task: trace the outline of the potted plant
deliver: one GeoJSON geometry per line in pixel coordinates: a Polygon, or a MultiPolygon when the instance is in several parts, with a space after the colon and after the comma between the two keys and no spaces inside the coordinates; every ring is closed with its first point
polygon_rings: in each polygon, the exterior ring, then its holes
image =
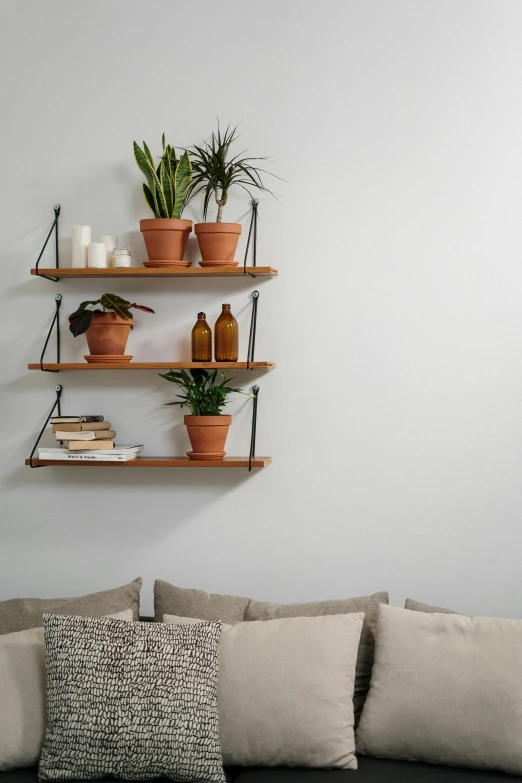
{"type": "Polygon", "coordinates": [[[251,164],[253,161],[266,159],[230,155],[230,147],[237,138],[237,127],[232,129],[228,126],[223,135],[218,127],[217,134],[212,133],[210,142],[204,142],[202,146],[195,146],[190,149],[193,171],[193,176],[188,195],[189,201],[199,193],[204,192],[203,217],[205,222],[196,224],[195,229],[202,258],[200,265],[204,267],[223,266],[238,266],[234,258],[241,230],[241,224],[222,222],[223,211],[228,199],[229,191],[232,186],[238,186],[247,191],[252,199],[249,188],[254,187],[260,190],[270,192],[263,184],[260,173],[267,173],[251,164]],[[216,222],[206,222],[209,204],[213,195],[218,206],[216,222]]]}
{"type": "Polygon", "coordinates": [[[74,337],[85,333],[90,353],[84,357],[87,362],[94,363],[106,362],[117,363],[128,363],[133,357],[129,355],[124,355],[129,332],[133,327],[133,315],[129,308],[141,310],[150,313],[155,313],[150,308],[130,302],[116,295],[109,293],[105,293],[97,300],[91,300],[82,302],[76,311],[69,316],[69,328],[74,337]],[[89,305],[99,305],[102,309],[88,310],[89,305]]]}
{"type": "Polygon", "coordinates": [[[185,415],[184,420],[192,448],[187,454],[191,460],[221,460],[225,455],[224,447],[233,416],[220,413],[227,404],[229,396],[234,393],[244,393],[240,390],[227,385],[234,379],[226,377],[224,372],[218,371],[222,382],[217,382],[218,370],[211,373],[203,369],[192,369],[190,374],[183,370],[176,372],[172,370],[159,376],[169,381],[176,383],[183,393],[175,395],[181,400],[166,404],[184,406],[189,409],[191,415],[185,415]]]}
{"type": "Polygon", "coordinates": [[[183,258],[192,228],[192,221],[181,219],[191,180],[191,161],[187,151],[178,159],[174,148],[166,144],[165,133],[162,137],[163,153],[157,168],[147,143],[143,142],[143,149],[133,141],[134,154],[137,165],[145,176],[147,182],[142,185],[145,201],[152,211],[155,217],[151,219],[142,219],[140,223],[149,259],[144,265],[148,267],[173,266],[190,266],[190,261],[184,261],[183,258]]]}

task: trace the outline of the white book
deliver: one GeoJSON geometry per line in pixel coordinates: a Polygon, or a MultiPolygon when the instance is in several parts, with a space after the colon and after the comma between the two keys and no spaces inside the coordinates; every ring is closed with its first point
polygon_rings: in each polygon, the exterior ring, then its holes
{"type": "MultiPolygon", "coordinates": [[[[93,451],[88,449],[76,450],[73,453],[86,454],[84,453],[104,455],[106,454],[111,455],[137,453],[143,450],[143,445],[138,445],[136,446],[117,446],[113,449],[100,449],[93,451]]],[[[71,453],[67,449],[52,447],[40,447],[38,450],[39,453],[43,452],[50,453],[71,453]]]]}
{"type": "Polygon", "coordinates": [[[137,453],[121,454],[101,454],[98,452],[85,453],[79,452],[69,452],[63,449],[61,453],[50,451],[49,452],[43,451],[39,453],[38,457],[40,460],[57,461],[86,461],[95,462],[93,461],[106,462],[110,461],[119,462],[126,462],[137,458],[137,453]]]}

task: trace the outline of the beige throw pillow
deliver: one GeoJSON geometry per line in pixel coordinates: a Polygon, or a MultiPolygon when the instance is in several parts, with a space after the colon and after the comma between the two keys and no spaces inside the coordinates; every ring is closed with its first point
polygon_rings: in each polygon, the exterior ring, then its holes
{"type": "Polygon", "coordinates": [[[164,614],[197,618],[210,621],[221,621],[225,623],[279,619],[293,617],[311,617],[362,612],[365,616],[358,654],[354,695],[354,708],[356,725],[369,688],[374,654],[374,637],[379,605],[388,602],[388,592],[379,592],[369,596],[295,604],[281,604],[262,602],[247,598],[207,593],[199,590],[179,588],[164,581],[156,580],[154,590],[155,620],[161,622],[164,614]]]}
{"type": "Polygon", "coordinates": [[[76,616],[105,616],[121,612],[129,608],[133,610],[133,619],[138,621],[140,594],[143,579],[139,578],[128,584],[121,587],[73,598],[41,599],[25,598],[10,599],[0,602],[0,634],[6,634],[43,626],[43,613],[62,614],[76,616]]]}
{"type": "MultiPolygon", "coordinates": [[[[46,722],[46,679],[44,633],[44,628],[35,628],[0,636],[0,772],[16,768],[37,766],[45,736],[46,722]]],[[[116,619],[132,621],[133,617],[132,608],[110,616],[116,619]]]]}
{"type": "Polygon", "coordinates": [[[358,752],[372,756],[493,770],[522,775],[522,621],[491,618],[473,618],[454,614],[424,613],[382,605],[379,612],[375,661],[370,689],[355,740],[358,752]]]}
{"type": "MultiPolygon", "coordinates": [[[[353,727],[353,692],[357,651],[364,618],[361,613],[309,618],[291,618],[261,622],[250,622],[223,626],[219,650],[218,704],[221,749],[224,766],[275,766],[356,769],[353,727]]],[[[165,623],[196,623],[202,620],[164,615],[165,623]]]]}

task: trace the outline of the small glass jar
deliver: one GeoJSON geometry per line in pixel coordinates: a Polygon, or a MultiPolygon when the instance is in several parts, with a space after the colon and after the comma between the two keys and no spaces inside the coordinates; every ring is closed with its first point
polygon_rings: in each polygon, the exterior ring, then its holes
{"type": "Polygon", "coordinates": [[[130,268],[132,265],[132,257],[130,248],[126,247],[115,247],[112,252],[111,261],[111,268],[130,268]]]}

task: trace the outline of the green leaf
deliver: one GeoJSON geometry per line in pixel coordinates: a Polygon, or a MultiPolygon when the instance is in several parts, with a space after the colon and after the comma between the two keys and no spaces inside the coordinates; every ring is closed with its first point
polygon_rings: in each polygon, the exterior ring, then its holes
{"type": "Polygon", "coordinates": [[[133,143],[134,154],[137,165],[145,176],[147,180],[150,190],[153,191],[155,187],[155,176],[154,168],[151,164],[146,155],[135,141],[133,143]]]}
{"type": "Polygon", "coordinates": [[[156,217],[157,217],[157,205],[155,201],[150,189],[146,183],[143,183],[143,189],[144,197],[145,201],[156,217]]]}
{"type": "Polygon", "coordinates": [[[180,218],[185,205],[192,176],[192,165],[187,151],[185,151],[177,164],[175,172],[175,189],[173,215],[174,218],[180,218]]]}
{"type": "Polygon", "coordinates": [[[100,297],[100,304],[106,309],[115,313],[126,320],[133,320],[133,315],[127,310],[130,304],[128,301],[117,295],[106,293],[100,297]]]}
{"type": "MultiPolygon", "coordinates": [[[[169,217],[166,207],[165,196],[162,190],[161,184],[154,168],[154,164],[135,142],[133,142],[136,161],[140,169],[145,174],[150,189],[158,208],[156,212],[156,216],[161,217],[169,217]]],[[[149,156],[152,157],[149,149],[146,147],[149,156]]]]}
{"type": "Polygon", "coordinates": [[[70,324],[69,329],[75,338],[76,337],[86,332],[92,323],[93,311],[87,310],[81,311],[79,310],[69,317],[70,324]]]}
{"type": "Polygon", "coordinates": [[[173,213],[174,202],[173,198],[171,181],[168,175],[164,161],[162,158],[159,168],[159,177],[161,184],[163,193],[165,198],[165,202],[167,217],[171,217],[173,213]]]}
{"type": "Polygon", "coordinates": [[[145,154],[153,168],[154,168],[154,159],[150,150],[148,146],[144,140],[143,145],[143,147],[145,154]]]}

